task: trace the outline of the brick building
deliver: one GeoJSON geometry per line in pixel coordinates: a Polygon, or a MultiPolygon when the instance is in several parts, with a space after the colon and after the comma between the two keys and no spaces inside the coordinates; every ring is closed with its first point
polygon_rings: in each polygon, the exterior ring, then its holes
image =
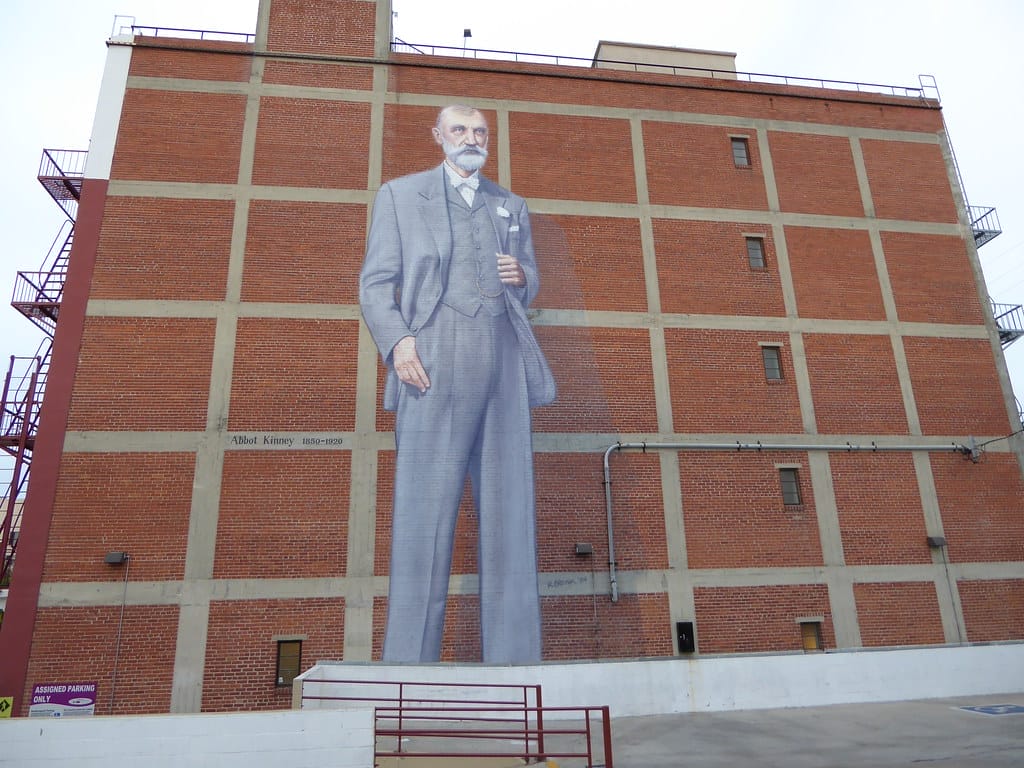
{"type": "MultiPolygon", "coordinates": [[[[748,81],[714,58],[716,72],[661,66],[674,52],[641,50],[643,66],[574,66],[452,57],[392,48],[387,0],[262,0],[255,37],[230,41],[127,35],[112,39],[80,200],[7,614],[1,632],[0,696],[12,691],[24,712],[33,683],[96,679],[102,713],[218,711],[290,706],[290,687],[276,685],[282,654],[301,650],[301,669],[320,659],[380,659],[389,558],[393,420],[381,407],[383,369],[358,313],[357,286],[372,195],[384,180],[436,165],[440,158],[428,132],[440,107],[456,101],[480,106],[493,131],[487,174],[529,200],[543,285],[531,319],[560,386],[557,402],[533,412],[545,661],[762,652],[1024,641],[1024,473],[1017,413],[939,105],[917,91],[868,92],[748,81]],[[677,639],[677,623],[692,622],[693,652],[677,639]]],[[[467,499],[457,535],[443,659],[477,661],[475,522],[467,499]]]]}

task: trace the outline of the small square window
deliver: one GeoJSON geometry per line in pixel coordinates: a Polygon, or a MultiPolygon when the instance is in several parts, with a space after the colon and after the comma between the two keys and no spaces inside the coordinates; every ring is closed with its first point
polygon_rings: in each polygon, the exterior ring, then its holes
{"type": "Polygon", "coordinates": [[[766,379],[770,381],[778,381],[782,380],[781,357],[781,352],[779,347],[775,346],[765,346],[761,348],[765,375],[766,379]]]}
{"type": "Polygon", "coordinates": [[[732,154],[734,162],[737,167],[750,167],[751,163],[750,159],[749,142],[748,138],[736,137],[732,137],[731,142],[732,154]]]}
{"type": "Polygon", "coordinates": [[[283,640],[277,642],[276,686],[291,686],[293,681],[301,673],[301,656],[302,640],[283,640]]]}
{"type": "Polygon", "coordinates": [[[764,245],[763,238],[755,237],[747,237],[746,242],[748,262],[751,269],[761,270],[766,268],[764,245]]]}
{"type": "Polygon", "coordinates": [[[800,489],[798,470],[794,468],[783,468],[779,470],[779,475],[782,494],[784,504],[788,506],[802,504],[800,489]]]}
{"type": "Polygon", "coordinates": [[[804,652],[818,652],[823,650],[823,647],[820,622],[801,622],[800,625],[801,632],[802,648],[804,652]]]}

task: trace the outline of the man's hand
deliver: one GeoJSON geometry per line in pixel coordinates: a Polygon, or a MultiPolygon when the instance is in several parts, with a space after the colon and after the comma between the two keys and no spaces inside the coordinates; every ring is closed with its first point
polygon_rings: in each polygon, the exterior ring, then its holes
{"type": "Polygon", "coordinates": [[[392,358],[395,370],[399,378],[404,383],[416,387],[422,395],[430,386],[430,380],[415,349],[415,336],[405,336],[395,346],[392,353],[392,358]]]}
{"type": "Polygon", "coordinates": [[[523,287],[526,283],[526,277],[523,269],[516,258],[510,255],[497,253],[498,274],[500,279],[503,284],[517,287],[523,287]]]}

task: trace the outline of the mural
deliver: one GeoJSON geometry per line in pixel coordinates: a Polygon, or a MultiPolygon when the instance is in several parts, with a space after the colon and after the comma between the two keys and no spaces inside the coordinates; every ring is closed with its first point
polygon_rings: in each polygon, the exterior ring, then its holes
{"type": "Polygon", "coordinates": [[[555,400],[555,382],[525,313],[540,288],[526,201],[480,174],[488,156],[489,129],[483,114],[473,107],[454,105],[442,109],[431,132],[445,158],[438,167],[387,182],[376,195],[360,283],[360,302],[363,316],[388,369],[383,407],[396,411],[394,500],[388,612],[383,654],[384,662],[430,662],[439,661],[456,523],[465,481],[469,476],[479,523],[478,558],[482,659],[489,663],[529,663],[541,660],[541,638],[530,408],[555,400]]]}

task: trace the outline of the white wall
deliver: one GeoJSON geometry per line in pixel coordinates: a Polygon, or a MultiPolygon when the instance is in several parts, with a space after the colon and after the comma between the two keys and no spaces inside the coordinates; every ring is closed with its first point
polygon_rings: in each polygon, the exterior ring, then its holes
{"type": "MultiPolygon", "coordinates": [[[[506,667],[434,665],[394,665],[343,663],[320,663],[301,677],[305,695],[339,695],[340,686],[327,683],[309,683],[307,679],[416,681],[446,683],[542,684],[545,706],[609,706],[612,717],[688,712],[793,707],[1024,692],[1024,643],[998,645],[805,654],[647,660],[506,667]]],[[[306,711],[339,704],[307,699],[302,706],[306,711]]],[[[448,690],[453,698],[460,695],[457,689],[448,690]]]]}
{"type": "Polygon", "coordinates": [[[22,718],[0,721],[0,765],[22,768],[55,768],[72,764],[76,768],[109,768],[115,766],[146,768],[289,768],[370,768],[373,764],[373,715],[371,710],[304,712],[289,710],[261,713],[51,718],[22,718]]]}
{"type": "MultiPolygon", "coordinates": [[[[703,711],[810,706],[1024,692],[1024,643],[985,646],[754,656],[493,667],[481,665],[388,665],[360,663],[320,663],[296,681],[306,695],[341,695],[340,685],[308,680],[380,680],[448,683],[541,684],[545,706],[609,706],[612,717],[703,711]]],[[[303,710],[231,714],[168,715],[127,717],[27,718],[0,721],[0,765],[21,768],[56,768],[67,764],[80,768],[107,768],[111,765],[145,768],[370,768],[373,764],[373,713],[365,708],[338,711],[336,702],[303,701],[303,710]]],[[[460,691],[450,687],[446,693],[456,699],[460,691]]]]}

